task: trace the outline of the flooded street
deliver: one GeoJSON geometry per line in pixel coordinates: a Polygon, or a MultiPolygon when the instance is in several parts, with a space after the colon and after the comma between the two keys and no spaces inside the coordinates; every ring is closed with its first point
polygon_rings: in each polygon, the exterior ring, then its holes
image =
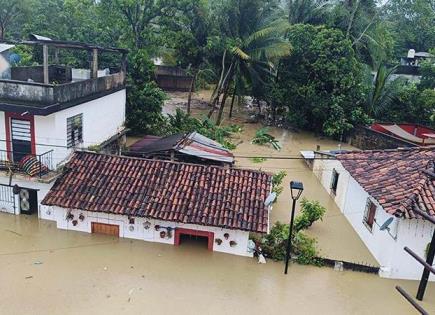
{"type": "MultiPolygon", "coordinates": [[[[417,282],[380,279],[375,275],[353,272],[337,272],[330,268],[309,267],[291,264],[288,275],[284,276],[282,263],[269,262],[265,265],[260,265],[253,259],[211,252],[206,250],[202,243],[189,242],[178,247],[123,239],[114,239],[108,236],[58,230],[53,223],[32,217],[0,214],[0,314],[167,314],[175,312],[179,314],[270,314],[274,313],[299,314],[413,314],[413,310],[393,288],[397,283],[414,294],[417,288],[417,282]]],[[[435,286],[431,283],[427,292],[428,299],[422,304],[429,311],[435,311],[435,286]]]]}
{"type": "MultiPolygon", "coordinates": [[[[414,310],[394,288],[398,284],[414,296],[419,282],[382,279],[376,275],[349,271],[339,272],[327,267],[322,268],[290,264],[288,276],[283,274],[284,264],[271,261],[262,266],[254,259],[208,251],[205,244],[194,239],[183,242],[179,247],[162,244],[57,229],[55,223],[24,215],[18,216],[0,213],[0,314],[13,315],[87,314],[276,314],[414,314],[414,310]]],[[[283,159],[278,157],[299,156],[299,150],[314,150],[318,144],[323,149],[338,149],[338,142],[318,138],[309,133],[270,128],[270,132],[279,140],[283,148],[278,152],[269,147],[253,145],[250,141],[260,125],[244,123],[243,132],[232,139],[240,145],[234,151],[237,166],[275,172],[285,170],[288,174],[284,181],[284,190],[272,209],[271,224],[277,220],[288,222],[290,213],[290,193],[288,188],[290,180],[301,180],[304,184],[303,196],[320,201],[327,209],[324,220],[313,225],[307,232],[316,237],[322,256],[351,261],[378,264],[302,159],[283,159]],[[255,164],[249,157],[268,156],[267,161],[255,164]]],[[[422,306],[431,313],[435,313],[435,283],[430,283],[422,306]]],[[[207,112],[208,108],[194,108],[194,115],[200,116],[207,112]]],[[[244,120],[241,110],[232,123],[242,124],[244,120]]],[[[166,107],[166,112],[173,112],[173,108],[166,107]]]]}

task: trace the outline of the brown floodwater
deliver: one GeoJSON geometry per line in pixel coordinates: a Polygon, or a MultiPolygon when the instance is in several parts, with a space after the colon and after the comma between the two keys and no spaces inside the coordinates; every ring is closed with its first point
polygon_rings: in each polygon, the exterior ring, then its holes
{"type": "MultiPolygon", "coordinates": [[[[394,286],[398,284],[414,295],[418,282],[381,279],[375,275],[353,272],[338,272],[326,267],[321,268],[291,264],[287,275],[283,275],[283,264],[269,261],[266,265],[258,264],[254,259],[207,251],[205,244],[193,241],[182,243],[179,247],[70,231],[58,230],[53,222],[39,220],[34,216],[0,214],[0,314],[95,314],[228,314],[413,314],[413,310],[395,290],[394,286]]],[[[422,305],[430,312],[435,312],[435,286],[430,284],[427,293],[427,299],[422,305]]]]}
{"type": "MultiPolygon", "coordinates": [[[[57,229],[55,223],[39,219],[35,216],[17,216],[0,213],[0,314],[170,314],[285,314],[414,314],[413,308],[395,291],[394,286],[398,284],[414,295],[419,284],[415,281],[403,281],[383,279],[375,275],[348,271],[338,272],[326,267],[322,268],[291,264],[288,275],[283,275],[283,264],[270,261],[265,265],[258,264],[254,259],[207,251],[205,244],[199,240],[185,240],[179,247],[57,229]]],[[[237,165],[274,172],[284,169],[288,173],[284,185],[285,189],[273,209],[271,220],[288,221],[290,210],[288,183],[292,179],[304,181],[304,194],[307,198],[319,200],[328,210],[323,221],[312,226],[308,232],[317,238],[321,254],[329,257],[376,264],[374,259],[312,173],[301,160],[285,160],[269,159],[262,163],[254,163],[249,159],[237,157],[237,165]]],[[[279,153],[270,148],[249,144],[259,124],[244,124],[244,131],[234,141],[241,142],[235,152],[236,156],[279,156],[298,155],[300,150],[313,150],[318,144],[324,149],[337,147],[337,142],[318,138],[308,133],[296,133],[272,127],[269,131],[278,138],[284,147],[279,153]]],[[[430,283],[425,300],[422,304],[430,313],[435,312],[435,285],[430,283]]],[[[243,113],[240,109],[235,121],[243,123],[243,113]]],[[[194,110],[196,115],[202,115],[207,109],[194,110]]]]}

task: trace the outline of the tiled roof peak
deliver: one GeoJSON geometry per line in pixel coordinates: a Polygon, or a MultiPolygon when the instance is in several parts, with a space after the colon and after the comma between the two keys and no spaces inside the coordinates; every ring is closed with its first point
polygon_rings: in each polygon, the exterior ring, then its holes
{"type": "Polygon", "coordinates": [[[263,172],[249,170],[166,161],[84,152],[76,152],[67,166],[67,170],[56,182],[42,203],[46,205],[57,206],[69,209],[76,209],[151,218],[169,221],[212,226],[258,232],[268,232],[268,208],[263,204],[271,189],[271,175],[263,172]]]}

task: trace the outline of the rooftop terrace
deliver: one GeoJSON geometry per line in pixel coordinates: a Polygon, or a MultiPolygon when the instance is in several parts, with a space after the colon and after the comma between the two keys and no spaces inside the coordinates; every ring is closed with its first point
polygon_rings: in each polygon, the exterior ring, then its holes
{"type": "MultiPolygon", "coordinates": [[[[105,48],[89,44],[73,42],[57,41],[33,37],[31,41],[12,42],[9,44],[26,45],[42,47],[42,65],[28,66],[16,66],[8,64],[3,69],[3,73],[0,77],[0,111],[25,112],[37,115],[46,115],[117,91],[125,87],[126,59],[127,50],[112,48],[105,48]],[[88,56],[81,64],[89,64],[89,69],[82,69],[60,64],[59,59],[59,53],[61,49],[84,51],[88,56]],[[99,69],[99,56],[103,51],[120,55],[120,64],[116,67],[108,67],[102,70],[99,69]]],[[[9,62],[7,51],[0,54],[4,64],[9,62]]],[[[2,74],[2,67],[0,67],[0,74],[2,74]]]]}

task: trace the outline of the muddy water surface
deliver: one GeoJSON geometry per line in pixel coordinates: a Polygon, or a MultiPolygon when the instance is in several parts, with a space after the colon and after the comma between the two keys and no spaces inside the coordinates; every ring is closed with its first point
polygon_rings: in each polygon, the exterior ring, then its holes
{"type": "MultiPolygon", "coordinates": [[[[410,292],[416,292],[417,282],[380,279],[374,275],[352,272],[336,272],[329,268],[307,267],[291,264],[287,277],[283,275],[283,264],[271,262],[261,266],[253,259],[206,251],[205,243],[190,241],[178,247],[76,232],[57,230],[55,224],[47,221],[40,221],[35,217],[0,214],[0,314],[171,314],[388,314],[413,314],[413,310],[393,288],[398,283],[410,292]]],[[[427,293],[428,299],[422,304],[430,311],[435,312],[435,288],[431,283],[427,293]]]]}

